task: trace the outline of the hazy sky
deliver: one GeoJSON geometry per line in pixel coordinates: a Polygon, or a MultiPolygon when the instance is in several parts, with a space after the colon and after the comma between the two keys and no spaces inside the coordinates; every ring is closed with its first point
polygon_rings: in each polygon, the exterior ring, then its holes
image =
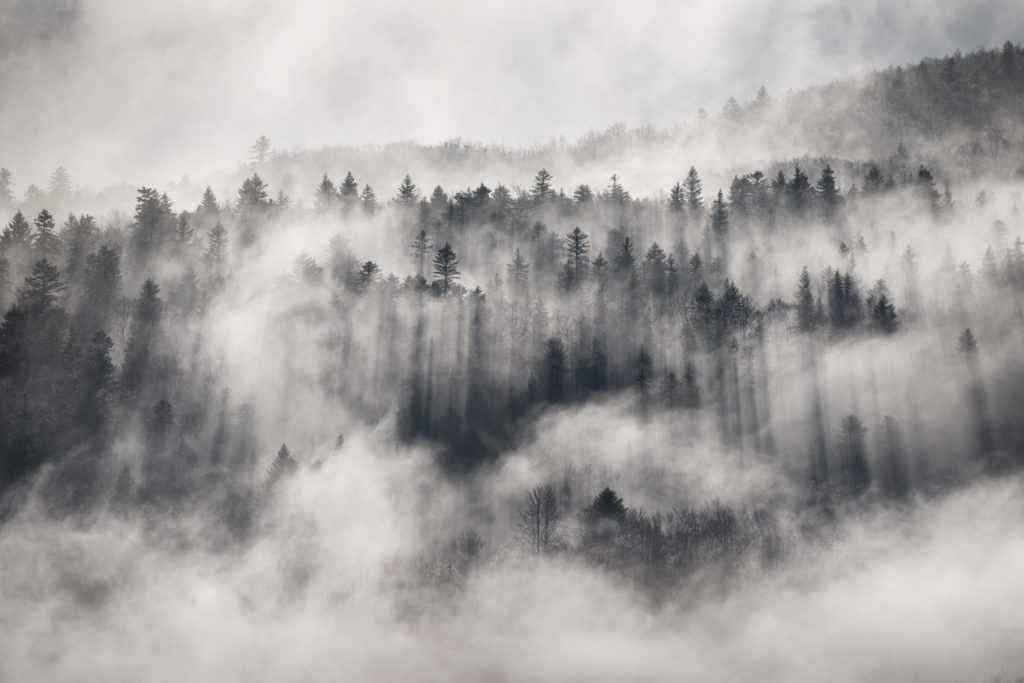
{"type": "Polygon", "coordinates": [[[749,101],[762,83],[774,92],[855,74],[865,69],[1023,40],[1024,16],[1018,0],[952,1],[919,0],[703,2],[615,2],[600,0],[493,2],[436,1],[194,0],[154,3],[123,0],[0,0],[0,164],[14,170],[17,193],[29,183],[44,185],[51,169],[63,163],[77,182],[96,185],[115,180],[153,183],[235,165],[256,135],[267,134],[278,147],[306,147],[413,139],[427,143],[453,138],[518,145],[567,138],[617,123],[668,125],[690,117],[699,106],[716,113],[729,95],[749,101]]]}

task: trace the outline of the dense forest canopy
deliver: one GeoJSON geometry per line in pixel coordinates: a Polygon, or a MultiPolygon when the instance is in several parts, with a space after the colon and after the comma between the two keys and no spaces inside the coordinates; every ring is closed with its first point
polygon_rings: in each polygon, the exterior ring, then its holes
{"type": "MultiPolygon", "coordinates": [[[[256,137],[240,170],[209,181],[89,191],[63,167],[21,191],[16,169],[0,171],[0,555],[50,558],[42,579],[8,558],[0,598],[40,620],[18,590],[43,585],[72,620],[115,609],[122,579],[153,605],[146,577],[159,564],[202,567],[199,591],[237,584],[242,607],[222,607],[232,627],[308,601],[374,615],[370,629],[390,634],[391,621],[436,619],[455,634],[442,605],[493,625],[509,607],[481,597],[509,590],[518,572],[535,602],[581,575],[584,588],[668,610],[708,610],[705,599],[729,593],[764,620],[758,590],[785,592],[786,575],[813,585],[845,562],[869,562],[872,542],[844,544],[849,538],[901,539],[938,565],[948,551],[935,539],[981,509],[1006,511],[991,526],[1020,541],[1024,318],[1024,50],[1008,41],[1002,48],[937,58],[775,98],[765,92],[674,130],[614,128],[570,144],[515,150],[467,144],[276,151],[269,136],[256,137]],[[372,604],[382,593],[395,617],[379,617],[372,604]]],[[[1023,664],[995,640],[983,655],[1003,664],[1023,664]]],[[[1019,544],[997,546],[997,559],[1019,569],[1019,544]]],[[[888,569],[906,580],[909,560],[887,549],[888,569]]],[[[33,653],[0,673],[25,674],[42,655],[33,653]]],[[[642,622],[643,609],[630,606],[624,619],[642,622]]],[[[778,619],[798,621],[784,605],[778,619]]],[[[886,659],[889,676],[905,670],[886,659]]]]}

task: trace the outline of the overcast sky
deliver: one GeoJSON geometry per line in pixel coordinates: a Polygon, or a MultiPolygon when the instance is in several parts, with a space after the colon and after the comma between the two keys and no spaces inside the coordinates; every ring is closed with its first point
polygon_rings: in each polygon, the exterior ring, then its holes
{"type": "Polygon", "coordinates": [[[430,143],[454,137],[523,146],[563,136],[571,142],[588,130],[604,129],[617,122],[666,126],[690,117],[699,106],[716,113],[727,96],[749,101],[762,83],[773,93],[856,74],[865,69],[1024,40],[1024,17],[1019,0],[953,1],[901,0],[659,2],[580,0],[463,1],[179,0],[158,3],[121,0],[0,0],[0,164],[14,170],[17,193],[29,183],[44,185],[51,169],[63,163],[77,182],[94,186],[117,180],[152,183],[234,166],[257,135],[267,134],[279,148],[414,140],[430,143]]]}

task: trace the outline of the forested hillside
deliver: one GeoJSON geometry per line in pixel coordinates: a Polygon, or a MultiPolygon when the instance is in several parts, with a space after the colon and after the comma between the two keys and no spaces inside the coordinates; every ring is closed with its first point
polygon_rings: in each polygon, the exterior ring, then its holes
{"type": "MultiPolygon", "coordinates": [[[[812,557],[827,558],[836,539],[885,528],[949,503],[975,510],[978,486],[992,486],[1010,501],[1024,456],[1024,317],[1024,51],[1009,42],[1001,49],[935,59],[776,98],[765,94],[668,131],[614,129],[579,141],[522,151],[461,144],[277,151],[267,137],[256,139],[235,185],[231,171],[203,182],[90,192],[61,167],[47,180],[0,175],[0,555],[35,548],[23,530],[40,518],[57,527],[131,530],[165,553],[207,553],[219,569],[279,542],[289,550],[272,588],[245,585],[246,606],[265,588],[283,601],[307,599],[347,605],[370,583],[388,594],[401,618],[422,619],[480,581],[507,581],[533,556],[590,568],[659,604],[678,604],[771,580],[812,557]],[[361,545],[359,562],[309,529],[360,540],[361,521],[387,539],[361,545]],[[359,579],[331,578],[351,561],[359,579]]],[[[97,559],[68,600],[77,610],[102,609],[119,581],[97,559]]],[[[20,565],[4,591],[31,584],[31,574],[20,565]]],[[[132,550],[113,552],[115,566],[132,565],[132,550]]]]}

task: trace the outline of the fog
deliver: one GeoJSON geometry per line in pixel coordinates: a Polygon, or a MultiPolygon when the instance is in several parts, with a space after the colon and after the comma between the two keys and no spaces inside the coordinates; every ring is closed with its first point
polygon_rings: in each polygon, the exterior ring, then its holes
{"type": "Polygon", "coordinates": [[[389,143],[406,139],[431,144],[454,138],[489,144],[527,146],[564,138],[569,141],[620,122],[666,128],[692,119],[699,107],[716,114],[728,97],[749,102],[763,84],[772,94],[861,74],[864,70],[1024,39],[1024,22],[1013,0],[987,0],[981,3],[865,2],[758,3],[568,2],[486,3],[469,10],[457,2],[249,2],[187,0],[156,6],[101,0],[7,0],[0,9],[0,145],[6,166],[18,169],[23,187],[63,163],[83,183],[97,187],[114,182],[161,184],[186,174],[201,178],[245,157],[250,140],[265,133],[282,149],[389,143]]]}
{"type": "Polygon", "coordinates": [[[874,680],[1007,681],[1023,679],[1024,425],[1024,215],[1024,22],[1010,2],[878,4],[558,5],[372,4],[182,2],[156,8],[95,1],[10,2],[0,15],[0,680],[874,680]]]}

